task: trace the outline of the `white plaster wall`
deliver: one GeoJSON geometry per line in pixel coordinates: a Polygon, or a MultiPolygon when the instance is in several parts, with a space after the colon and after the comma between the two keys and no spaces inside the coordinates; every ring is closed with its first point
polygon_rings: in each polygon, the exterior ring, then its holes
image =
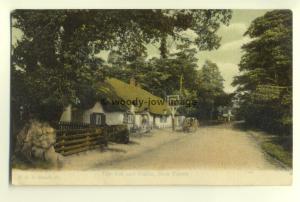
{"type": "Polygon", "coordinates": [[[160,128],[162,127],[160,120],[160,117],[155,117],[155,127],[160,128]]]}
{"type": "Polygon", "coordinates": [[[153,117],[150,113],[149,115],[149,122],[152,127],[153,127],[153,117]]]}
{"type": "Polygon", "coordinates": [[[110,113],[106,113],[106,124],[111,125],[116,125],[125,124],[123,123],[124,119],[124,113],[122,112],[108,112],[110,113]]]}
{"type": "Polygon", "coordinates": [[[64,110],[60,118],[60,121],[65,122],[70,122],[71,120],[71,105],[68,105],[64,110]]]}
{"type": "Polygon", "coordinates": [[[168,116],[166,121],[165,123],[160,121],[160,117],[156,117],[155,119],[156,127],[161,128],[173,127],[172,126],[172,117],[170,116],[168,116]]]}
{"type": "Polygon", "coordinates": [[[131,105],[129,110],[131,113],[135,113],[135,109],[134,105],[131,105]]]}
{"type": "Polygon", "coordinates": [[[169,116],[168,115],[166,123],[164,123],[165,127],[172,127],[172,118],[173,117],[169,116]]]}
{"type": "Polygon", "coordinates": [[[139,114],[135,114],[135,125],[139,127],[141,126],[141,115],[139,114]]]}
{"type": "MultiPolygon", "coordinates": [[[[96,102],[94,106],[91,108],[83,112],[83,122],[89,124],[90,122],[90,115],[93,113],[105,113],[106,117],[106,124],[111,125],[115,125],[124,124],[124,112],[105,112],[100,102],[96,102]]],[[[60,121],[63,121],[68,122],[72,121],[72,106],[70,105],[66,107],[62,115],[61,116],[60,121]]],[[[142,115],[138,114],[135,114],[135,125],[139,127],[141,127],[142,123],[142,115]]],[[[168,126],[168,122],[163,124],[160,123],[160,119],[156,117],[156,123],[161,127],[166,127],[168,126]]],[[[153,116],[149,114],[148,113],[149,118],[149,122],[152,127],[153,125],[153,116]]],[[[130,111],[134,111],[134,106],[131,106],[131,107],[130,111]]],[[[129,124],[128,127],[133,127],[133,124],[129,124]]]]}
{"type": "Polygon", "coordinates": [[[185,116],[175,116],[175,125],[178,126],[182,126],[183,122],[185,118],[185,116]]]}
{"type": "Polygon", "coordinates": [[[93,113],[104,113],[103,107],[102,106],[100,102],[96,102],[94,106],[90,109],[84,111],[83,116],[83,122],[86,123],[90,123],[90,115],[93,113]]]}

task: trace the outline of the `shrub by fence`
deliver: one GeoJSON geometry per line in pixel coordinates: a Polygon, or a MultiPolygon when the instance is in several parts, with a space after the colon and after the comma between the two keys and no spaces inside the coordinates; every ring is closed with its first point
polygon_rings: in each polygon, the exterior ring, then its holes
{"type": "Polygon", "coordinates": [[[106,135],[108,140],[113,142],[120,143],[125,143],[125,144],[129,143],[129,131],[126,125],[113,125],[111,126],[106,126],[104,127],[106,131],[106,135]]]}

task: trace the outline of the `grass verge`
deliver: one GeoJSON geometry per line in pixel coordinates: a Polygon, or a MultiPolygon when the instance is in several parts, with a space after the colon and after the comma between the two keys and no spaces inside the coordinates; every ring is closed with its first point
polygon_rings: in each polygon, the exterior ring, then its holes
{"type": "Polygon", "coordinates": [[[271,143],[273,142],[265,141],[267,142],[262,142],[261,145],[263,150],[272,157],[278,160],[286,165],[291,168],[292,168],[292,154],[284,149],[283,147],[277,144],[271,143]]]}
{"type": "Polygon", "coordinates": [[[18,158],[14,157],[11,164],[12,168],[16,169],[20,169],[24,170],[29,169],[46,169],[53,168],[54,166],[52,163],[39,160],[35,160],[34,162],[30,162],[21,158],[18,158]]]}

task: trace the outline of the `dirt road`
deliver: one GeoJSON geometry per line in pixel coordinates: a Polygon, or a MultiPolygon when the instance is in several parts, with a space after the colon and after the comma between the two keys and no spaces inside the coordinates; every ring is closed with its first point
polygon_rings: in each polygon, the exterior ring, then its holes
{"type": "Polygon", "coordinates": [[[203,127],[198,129],[197,132],[188,134],[179,132],[173,133],[169,130],[162,130],[154,132],[150,137],[136,138],[132,138],[133,143],[128,145],[122,145],[118,144],[110,145],[110,150],[104,152],[94,151],[67,158],[66,163],[64,167],[68,169],[146,169],[248,169],[282,169],[268,160],[255,141],[245,131],[236,130],[231,127],[221,126],[217,127],[203,127]]]}

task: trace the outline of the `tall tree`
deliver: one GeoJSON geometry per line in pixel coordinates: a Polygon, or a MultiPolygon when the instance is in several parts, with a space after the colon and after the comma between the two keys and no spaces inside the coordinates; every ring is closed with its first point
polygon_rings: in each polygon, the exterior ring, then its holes
{"type": "Polygon", "coordinates": [[[172,54],[171,53],[169,58],[155,58],[146,63],[148,65],[139,64],[139,68],[140,72],[137,76],[137,79],[141,84],[144,88],[157,95],[164,97],[167,95],[174,94],[174,93],[179,94],[180,89],[192,90],[196,88],[195,87],[197,80],[197,59],[195,55],[197,53],[195,49],[184,49],[172,54]]]}
{"type": "Polygon", "coordinates": [[[212,61],[207,60],[200,71],[199,72],[199,78],[197,94],[198,100],[199,98],[198,103],[197,116],[201,119],[212,119],[214,118],[214,114],[216,107],[217,101],[219,97],[224,95],[225,94],[223,90],[224,88],[223,84],[224,80],[222,76],[216,63],[210,62],[212,61]]]}
{"type": "Polygon", "coordinates": [[[242,48],[244,52],[239,66],[242,74],[236,77],[232,85],[238,85],[238,91],[241,102],[241,113],[249,124],[273,132],[285,133],[290,134],[292,121],[292,98],[291,94],[292,88],[292,13],[288,10],[275,10],[266,13],[264,16],[257,18],[252,22],[245,34],[252,38],[251,42],[245,44],[242,48]]]}
{"type": "Polygon", "coordinates": [[[107,73],[101,61],[97,56],[102,50],[108,50],[117,49],[122,55],[126,61],[132,62],[146,53],[146,44],[159,42],[163,40],[162,36],[170,37],[176,40],[188,41],[181,36],[180,32],[190,29],[197,33],[197,37],[194,43],[199,50],[210,50],[219,47],[220,37],[215,34],[221,24],[228,24],[231,17],[231,11],[227,10],[17,10],[12,13],[13,25],[23,33],[22,38],[14,47],[12,54],[12,110],[17,112],[20,107],[36,118],[49,121],[56,121],[65,106],[70,103],[87,105],[91,103],[84,100],[83,92],[88,92],[92,95],[94,90],[92,88],[94,83],[103,79],[107,73]]]}

